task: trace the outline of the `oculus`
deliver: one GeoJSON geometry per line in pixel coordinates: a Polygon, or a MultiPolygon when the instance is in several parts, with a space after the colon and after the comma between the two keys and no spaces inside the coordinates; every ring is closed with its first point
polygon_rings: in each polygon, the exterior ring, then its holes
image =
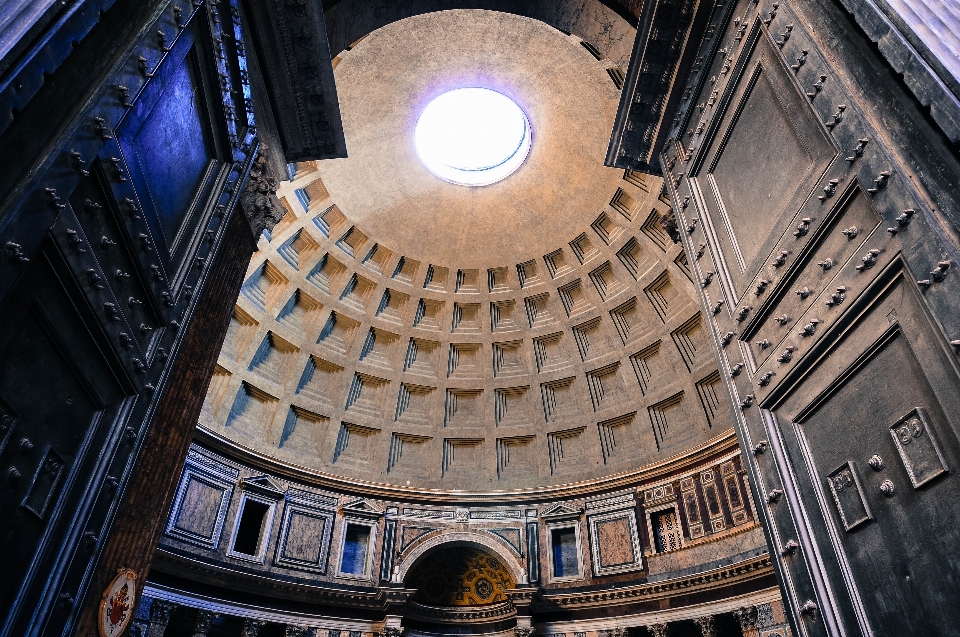
{"type": "Polygon", "coordinates": [[[513,100],[499,92],[483,88],[461,88],[446,92],[435,98],[425,107],[418,120],[415,131],[415,147],[420,160],[433,174],[450,183],[468,186],[485,186],[502,180],[517,170],[528,155],[532,139],[530,123],[525,113],[513,100]]]}

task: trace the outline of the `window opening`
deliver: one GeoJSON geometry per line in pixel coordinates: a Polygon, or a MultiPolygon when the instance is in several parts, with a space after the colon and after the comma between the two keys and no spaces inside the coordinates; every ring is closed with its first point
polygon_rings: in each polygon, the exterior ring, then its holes
{"type": "Polygon", "coordinates": [[[247,499],[244,502],[233,544],[233,552],[248,555],[258,555],[265,521],[270,505],[247,499]]]}
{"type": "Polygon", "coordinates": [[[554,577],[559,578],[579,575],[579,562],[578,558],[576,532],[575,528],[563,528],[561,529],[552,529],[551,534],[554,568],[554,577]]]}
{"type": "Polygon", "coordinates": [[[341,572],[345,574],[364,575],[366,571],[367,553],[371,529],[367,526],[348,523],[345,531],[341,563],[341,572]]]}

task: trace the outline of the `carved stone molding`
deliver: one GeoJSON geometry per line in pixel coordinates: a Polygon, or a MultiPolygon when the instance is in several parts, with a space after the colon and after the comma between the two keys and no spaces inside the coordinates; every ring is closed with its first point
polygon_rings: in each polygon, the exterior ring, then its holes
{"type": "Polygon", "coordinates": [[[676,88],[686,82],[692,60],[712,4],[690,0],[656,0],[649,9],[646,5],[638,29],[605,162],[609,166],[632,169],[651,169],[659,173],[658,157],[670,127],[669,120],[680,99],[680,91],[676,88]]]}
{"type": "Polygon", "coordinates": [[[271,174],[267,160],[267,147],[262,145],[251,167],[248,180],[240,199],[240,206],[245,215],[255,237],[259,236],[264,230],[271,230],[283,217],[286,212],[276,195],[277,190],[280,180],[276,175],[271,174]]]}
{"type": "Polygon", "coordinates": [[[379,637],[401,637],[403,633],[403,629],[398,627],[390,626],[384,626],[379,633],[379,637]]]}
{"type": "Polygon", "coordinates": [[[530,627],[522,628],[518,627],[514,629],[515,637],[537,637],[537,629],[534,627],[530,627]]]}
{"type": "Polygon", "coordinates": [[[262,78],[262,88],[268,94],[271,109],[287,161],[302,161],[346,157],[346,148],[322,5],[304,0],[245,1],[244,7],[249,18],[262,78]]]}

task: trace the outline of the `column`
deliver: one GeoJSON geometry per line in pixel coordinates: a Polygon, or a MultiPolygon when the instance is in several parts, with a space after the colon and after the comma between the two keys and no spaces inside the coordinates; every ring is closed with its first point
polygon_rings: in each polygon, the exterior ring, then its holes
{"type": "Polygon", "coordinates": [[[743,637],[759,637],[759,614],[756,606],[749,606],[737,609],[733,611],[733,615],[737,620],[740,626],[743,637]]]}
{"type": "Polygon", "coordinates": [[[716,634],[714,626],[714,619],[713,615],[709,615],[693,619],[699,628],[703,637],[716,637],[716,634]]]}
{"type": "Polygon", "coordinates": [[[653,637],[669,637],[670,632],[669,629],[669,625],[666,623],[660,623],[646,626],[653,637]]]}
{"type": "Polygon", "coordinates": [[[150,624],[148,637],[163,637],[170,619],[172,612],[177,608],[177,604],[155,598],[150,608],[150,624]]]}
{"type": "Polygon", "coordinates": [[[262,628],[266,623],[265,621],[255,619],[245,618],[243,624],[241,635],[241,637],[258,637],[262,628]]]}
{"type": "Polygon", "coordinates": [[[193,632],[193,637],[206,637],[212,624],[220,615],[216,612],[205,610],[198,610],[193,632]]]}

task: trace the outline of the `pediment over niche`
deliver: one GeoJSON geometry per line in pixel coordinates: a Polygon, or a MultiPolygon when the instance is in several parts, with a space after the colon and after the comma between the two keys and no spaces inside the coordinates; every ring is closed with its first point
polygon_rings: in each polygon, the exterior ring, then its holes
{"type": "Polygon", "coordinates": [[[341,514],[346,517],[379,518],[384,514],[383,510],[364,499],[358,499],[345,504],[340,507],[341,514]]]}
{"type": "Polygon", "coordinates": [[[580,517],[584,509],[563,503],[557,503],[548,507],[540,513],[540,517],[546,520],[555,520],[580,517]]]}
{"type": "Polygon", "coordinates": [[[269,497],[279,499],[283,497],[285,492],[285,488],[275,480],[269,476],[264,475],[241,479],[241,489],[269,497]]]}

